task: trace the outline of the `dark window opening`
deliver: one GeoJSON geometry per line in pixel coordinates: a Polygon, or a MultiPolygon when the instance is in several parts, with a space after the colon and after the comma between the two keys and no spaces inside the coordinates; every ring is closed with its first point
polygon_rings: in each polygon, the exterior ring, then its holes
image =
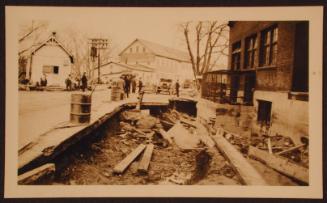
{"type": "Polygon", "coordinates": [[[232,61],[231,66],[232,64],[232,70],[239,70],[240,68],[241,51],[241,42],[236,42],[238,43],[234,43],[232,47],[232,61]]]}
{"type": "Polygon", "coordinates": [[[293,73],[292,84],[292,91],[295,92],[308,92],[308,37],[309,22],[301,22],[296,24],[295,38],[294,59],[293,73]]]}
{"type": "Polygon", "coordinates": [[[276,64],[277,52],[278,33],[278,29],[277,27],[273,27],[266,30],[262,31],[261,36],[261,40],[260,59],[260,66],[269,66],[274,65],[276,64]]]}
{"type": "Polygon", "coordinates": [[[272,102],[267,101],[263,100],[258,100],[258,114],[257,121],[262,124],[269,125],[271,120],[271,114],[272,102]]]}
{"type": "Polygon", "coordinates": [[[244,82],[244,104],[247,105],[253,105],[253,95],[256,82],[256,77],[255,73],[250,73],[252,74],[245,75],[244,82]]]}
{"type": "Polygon", "coordinates": [[[54,66],[53,68],[53,72],[54,74],[58,74],[59,72],[59,66],[54,66]]]}
{"type": "Polygon", "coordinates": [[[255,55],[256,55],[257,43],[256,36],[253,36],[246,38],[245,43],[245,50],[244,67],[245,69],[249,69],[254,67],[255,55]]]}

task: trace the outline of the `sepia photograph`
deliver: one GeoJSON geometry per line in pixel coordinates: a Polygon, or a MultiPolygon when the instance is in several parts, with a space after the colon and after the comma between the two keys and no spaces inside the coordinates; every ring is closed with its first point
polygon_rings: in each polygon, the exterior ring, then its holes
{"type": "Polygon", "coordinates": [[[312,52],[316,45],[322,44],[322,7],[295,7],[255,8],[256,14],[247,8],[102,8],[7,6],[6,11],[6,93],[6,148],[5,193],[11,197],[57,197],[110,196],[189,196],[268,197],[302,197],[317,198],[322,197],[322,85],[322,50],[312,52]],[[302,11],[307,11],[306,17],[301,17],[302,11]],[[233,191],[240,191],[236,196],[233,191]]]}

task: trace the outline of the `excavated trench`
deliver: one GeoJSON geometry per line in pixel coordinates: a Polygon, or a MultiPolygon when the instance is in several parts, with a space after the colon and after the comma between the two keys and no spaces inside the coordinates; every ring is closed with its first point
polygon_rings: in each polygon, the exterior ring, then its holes
{"type": "MultiPolygon", "coordinates": [[[[192,123],[198,122],[196,119],[197,112],[196,103],[185,101],[170,101],[169,105],[145,106],[141,107],[142,116],[138,117],[138,113],[133,113],[134,106],[125,107],[119,112],[109,119],[96,130],[91,133],[59,155],[53,160],[56,168],[55,173],[38,180],[35,184],[58,185],[146,185],[164,185],[168,184],[183,185],[241,185],[242,181],[229,163],[217,150],[215,147],[208,147],[202,142],[196,144],[192,143],[191,135],[196,131],[195,126],[182,124],[177,124],[183,127],[185,133],[184,140],[187,145],[183,147],[177,144],[178,140],[170,144],[160,133],[160,130],[169,131],[171,128],[176,126],[177,117],[182,117],[192,123]],[[154,145],[153,153],[147,173],[140,173],[138,170],[139,162],[143,155],[139,155],[128,167],[123,173],[119,174],[114,173],[114,167],[120,162],[141,144],[148,144],[150,143],[154,145]],[[155,121],[155,125],[147,126],[151,121],[155,121]],[[139,121],[143,119],[144,123],[139,121]]],[[[251,164],[253,164],[260,173],[264,175],[265,179],[272,177],[271,183],[278,185],[297,185],[296,183],[272,170],[257,161],[251,160],[251,164]]],[[[181,133],[177,133],[179,137],[183,137],[181,133]]]]}
{"type": "MultiPolygon", "coordinates": [[[[71,185],[125,185],[152,184],[156,185],[160,184],[176,184],[180,185],[201,184],[213,184],[234,185],[241,184],[240,181],[233,170],[225,160],[216,150],[208,149],[202,144],[193,149],[183,149],[176,145],[168,143],[158,132],[155,128],[150,129],[144,129],[144,133],[150,133],[155,132],[150,140],[138,136],[135,132],[126,134],[123,129],[127,125],[122,120],[122,114],[129,111],[135,107],[127,107],[109,119],[95,131],[85,137],[77,143],[69,148],[63,153],[57,156],[53,161],[56,167],[55,173],[51,176],[46,177],[39,180],[34,184],[47,184],[54,185],[58,184],[71,185]],[[148,171],[146,174],[140,174],[137,170],[141,155],[121,174],[115,174],[112,169],[140,144],[147,144],[150,143],[154,144],[154,148],[148,171]]],[[[192,102],[182,101],[180,102],[171,102],[166,106],[150,106],[142,107],[141,109],[157,120],[156,126],[161,128],[166,131],[171,128],[170,123],[163,120],[164,115],[170,115],[178,112],[195,120],[196,112],[196,104],[192,102]]],[[[189,128],[191,132],[195,129],[189,128]]]]}

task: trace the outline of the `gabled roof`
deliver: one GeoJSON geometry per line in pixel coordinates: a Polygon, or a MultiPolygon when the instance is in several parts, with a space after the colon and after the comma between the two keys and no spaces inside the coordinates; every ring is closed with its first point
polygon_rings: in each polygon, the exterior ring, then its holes
{"type": "Polygon", "coordinates": [[[177,60],[186,62],[190,62],[190,58],[188,53],[172,48],[159,44],[145,40],[141,39],[135,39],[132,43],[125,48],[119,55],[120,55],[124,52],[132,45],[136,42],[138,41],[139,42],[142,44],[156,55],[159,56],[177,60]]]}
{"type": "Polygon", "coordinates": [[[53,43],[60,47],[66,54],[70,57],[71,63],[74,63],[73,59],[73,55],[57,40],[54,33],[48,38],[48,39],[41,43],[36,46],[30,46],[30,47],[19,51],[19,55],[25,54],[29,55],[34,54],[43,47],[49,44],[53,44],[53,43]]]}
{"type": "MultiPolygon", "coordinates": [[[[100,66],[100,68],[106,66],[110,64],[114,64],[120,66],[121,66],[130,70],[134,70],[148,72],[153,72],[154,70],[155,69],[141,64],[127,64],[118,62],[114,62],[112,61],[110,62],[109,62],[100,66]]],[[[98,69],[98,67],[97,67],[93,69],[98,69]]]]}

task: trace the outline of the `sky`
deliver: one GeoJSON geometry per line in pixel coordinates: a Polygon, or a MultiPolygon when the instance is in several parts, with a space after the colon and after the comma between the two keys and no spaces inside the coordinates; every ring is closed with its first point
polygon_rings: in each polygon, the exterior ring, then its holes
{"type": "MultiPolygon", "coordinates": [[[[34,20],[42,20],[49,21],[49,29],[54,31],[63,29],[69,27],[86,34],[90,38],[94,37],[109,38],[110,44],[116,53],[118,53],[131,43],[134,39],[139,38],[154,42],[183,51],[187,51],[183,35],[178,26],[181,22],[204,20],[219,20],[226,23],[226,18],[220,18],[213,16],[206,17],[206,11],[194,13],[194,10],[179,8],[119,8],[53,8],[43,8],[37,7],[35,8],[25,8],[22,17],[22,23],[28,23],[34,20]]],[[[222,57],[218,64],[222,64],[227,65],[227,57],[222,57]]]]}

